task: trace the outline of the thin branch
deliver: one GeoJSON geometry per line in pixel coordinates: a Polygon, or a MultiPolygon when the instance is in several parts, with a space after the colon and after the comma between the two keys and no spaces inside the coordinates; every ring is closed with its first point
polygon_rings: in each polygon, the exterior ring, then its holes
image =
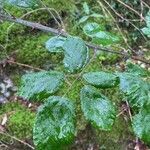
{"type": "Polygon", "coordinates": [[[147,3],[143,1],[143,3],[146,7],[150,9],[150,7],[147,3]]]}
{"type": "Polygon", "coordinates": [[[24,64],[10,60],[8,60],[6,61],[10,64],[16,64],[16,65],[28,68],[33,69],[39,71],[44,71],[46,70],[35,67],[25,64],[24,64]]]}
{"type": "Polygon", "coordinates": [[[1,132],[0,130],[0,134],[6,136],[19,142],[26,146],[27,146],[33,150],[36,149],[34,147],[27,143],[15,137],[10,135],[7,133],[1,132]]]}
{"type": "Polygon", "coordinates": [[[130,119],[131,123],[132,121],[132,115],[128,101],[126,99],[126,103],[128,112],[130,119]]]}
{"type": "Polygon", "coordinates": [[[117,0],[117,1],[127,8],[134,12],[136,14],[142,19],[140,20],[144,20],[145,22],[145,18],[143,16],[142,17],[140,13],[139,15],[139,12],[134,9],[120,0],[117,0]]]}
{"type": "MultiPolygon", "coordinates": [[[[20,24],[33,28],[38,29],[44,32],[48,32],[53,34],[56,35],[60,35],[65,37],[69,36],[69,34],[63,30],[59,30],[49,27],[45,26],[41,24],[28,21],[18,18],[8,16],[1,14],[0,13],[0,18],[3,20],[12,22],[20,24]]],[[[106,48],[96,45],[86,42],[86,44],[89,48],[103,51],[116,54],[122,56],[124,56],[126,58],[130,58],[134,59],[134,57],[129,55],[128,53],[124,52],[118,52],[111,49],[106,48]]],[[[146,61],[141,59],[141,58],[136,57],[136,60],[138,60],[145,63],[150,64],[150,63],[146,61]]]]}
{"type": "Polygon", "coordinates": [[[140,29],[134,24],[129,20],[125,18],[114,9],[106,0],[103,0],[110,8],[115,14],[123,20],[131,24],[134,28],[138,30],[141,35],[143,36],[144,40],[148,41],[147,40],[147,39],[140,29]]]}
{"type": "Polygon", "coordinates": [[[105,6],[99,1],[97,1],[98,3],[101,7],[102,8],[106,10],[106,14],[107,12],[111,18],[112,18],[114,23],[115,23],[117,28],[121,35],[124,41],[124,42],[131,51],[132,49],[129,45],[127,39],[124,35],[119,26],[117,23],[116,19],[115,19],[111,13],[106,7],[107,6],[105,6]]]}
{"type": "Polygon", "coordinates": [[[28,21],[14,17],[10,17],[2,14],[0,14],[0,18],[3,20],[4,20],[20,24],[33,28],[41,30],[45,32],[49,32],[55,34],[56,35],[60,34],[60,33],[61,31],[61,34],[61,35],[66,37],[67,35],[67,33],[62,31],[56,30],[58,29],[55,29],[42,25],[41,24],[28,21]]]}
{"type": "Polygon", "coordinates": [[[53,8],[53,10],[57,15],[57,16],[59,19],[61,23],[61,25],[55,16],[54,15],[49,8],[50,7],[47,7],[43,1],[39,0],[40,2],[49,13],[54,19],[56,23],[57,23],[59,27],[62,27],[65,31],[65,26],[62,20],[62,19],[57,11],[53,8]]]}
{"type": "MultiPolygon", "coordinates": [[[[32,10],[24,14],[20,17],[18,18],[22,19],[27,16],[36,12],[39,11],[47,10],[51,12],[52,11],[54,11],[60,20],[61,20],[61,19],[57,11],[53,8],[37,8],[39,9],[32,10]]],[[[13,22],[7,29],[7,33],[6,42],[5,48],[6,50],[9,40],[9,39],[8,35],[11,29],[14,25],[16,23],[13,22]]],[[[12,16],[10,14],[9,12],[9,16],[12,16]]],[[[62,22],[62,26],[63,26],[63,22],[61,21],[62,22]]]]}

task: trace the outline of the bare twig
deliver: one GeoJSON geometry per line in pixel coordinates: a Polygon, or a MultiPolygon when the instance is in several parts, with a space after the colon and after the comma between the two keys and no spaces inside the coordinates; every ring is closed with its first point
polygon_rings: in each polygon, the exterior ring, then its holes
{"type": "MultiPolygon", "coordinates": [[[[25,17],[38,11],[41,11],[46,10],[50,12],[53,11],[55,12],[57,16],[61,21],[62,27],[63,25],[63,23],[59,14],[54,8],[49,8],[45,7],[47,8],[43,7],[45,8],[40,8],[33,10],[30,11],[24,14],[19,18],[22,19],[25,17]]],[[[8,35],[11,29],[15,24],[14,21],[7,29],[6,43],[5,47],[4,47],[6,50],[9,40],[9,39],[8,35]]],[[[54,13],[51,14],[53,18],[55,18],[54,21],[56,19],[55,16],[52,14],[54,13]]],[[[11,16],[10,13],[9,16],[11,16]]],[[[59,23],[58,26],[60,26],[59,23]]]]}
{"type": "MultiPolygon", "coordinates": [[[[41,24],[32,22],[17,18],[8,16],[1,14],[0,13],[0,18],[2,18],[4,20],[20,24],[33,28],[38,29],[44,32],[49,32],[55,35],[60,35],[65,37],[69,36],[69,34],[63,30],[61,31],[60,31],[56,29],[45,26],[41,24]]],[[[134,59],[134,57],[130,56],[128,53],[124,52],[119,52],[103,47],[96,45],[86,42],[86,44],[89,48],[103,51],[116,54],[122,56],[127,57],[125,58],[130,58],[134,59]]],[[[150,63],[146,61],[141,59],[141,58],[136,57],[136,60],[138,60],[145,63],[150,64],[150,63]]]]}
{"type": "Polygon", "coordinates": [[[113,20],[114,23],[115,21],[116,26],[122,37],[125,43],[130,50],[131,50],[131,47],[130,47],[126,38],[122,32],[119,26],[116,22],[118,22],[116,20],[111,13],[107,8],[107,7],[103,5],[99,0],[98,3],[101,7],[102,8],[106,10],[106,13],[110,14],[109,15],[113,20]]]}
{"type": "Polygon", "coordinates": [[[142,23],[143,13],[144,8],[143,5],[143,0],[140,0],[141,10],[141,15],[140,13],[141,17],[141,21],[142,23]]]}
{"type": "Polygon", "coordinates": [[[150,7],[147,3],[143,1],[143,3],[146,7],[150,9],[150,7]]]}
{"type": "Polygon", "coordinates": [[[126,99],[126,103],[129,116],[131,121],[132,121],[132,116],[129,104],[127,100],[126,99]]]}
{"type": "Polygon", "coordinates": [[[35,67],[25,64],[24,64],[17,62],[16,62],[12,60],[7,60],[7,62],[11,64],[15,64],[19,66],[25,67],[35,70],[40,71],[44,71],[46,70],[35,67]]]}
{"type": "Polygon", "coordinates": [[[120,0],[117,0],[118,2],[124,6],[132,11],[136,14],[142,19],[140,20],[144,20],[145,22],[145,18],[143,16],[142,17],[140,13],[131,7],[120,0]]]}
{"type": "Polygon", "coordinates": [[[27,143],[15,137],[10,135],[11,134],[5,133],[0,131],[0,134],[8,137],[14,140],[19,142],[24,145],[27,146],[33,150],[36,149],[34,147],[27,143]]]}
{"type": "Polygon", "coordinates": [[[123,20],[127,22],[132,25],[135,29],[139,31],[139,32],[147,42],[147,39],[140,29],[134,24],[129,20],[125,18],[114,9],[106,0],[103,0],[110,8],[115,14],[123,20]]]}
{"type": "Polygon", "coordinates": [[[49,13],[54,19],[56,23],[57,23],[59,27],[62,27],[65,31],[65,26],[58,12],[53,8],[53,10],[57,15],[57,16],[59,19],[61,23],[61,25],[55,16],[53,14],[49,8],[50,7],[47,7],[43,1],[39,0],[40,2],[49,13]]]}

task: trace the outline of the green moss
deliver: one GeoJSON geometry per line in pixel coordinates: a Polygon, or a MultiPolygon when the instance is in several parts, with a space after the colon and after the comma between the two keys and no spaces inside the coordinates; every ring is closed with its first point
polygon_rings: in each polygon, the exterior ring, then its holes
{"type": "Polygon", "coordinates": [[[20,139],[32,138],[32,130],[34,122],[35,115],[36,114],[32,112],[27,108],[26,108],[22,105],[17,102],[11,102],[6,104],[2,106],[1,105],[0,114],[0,120],[2,120],[2,116],[5,114],[7,114],[8,120],[6,126],[7,129],[9,133],[10,134],[20,139]]]}
{"type": "Polygon", "coordinates": [[[104,131],[96,131],[96,134],[97,138],[99,144],[100,142],[100,149],[107,150],[120,150],[126,148],[124,147],[128,147],[130,140],[133,140],[134,139],[134,135],[132,134],[130,125],[129,121],[125,121],[124,119],[120,117],[121,118],[117,118],[113,127],[111,131],[108,132],[104,131]]]}
{"type": "Polygon", "coordinates": [[[14,85],[18,87],[20,85],[21,79],[21,75],[18,73],[14,74],[11,75],[12,82],[13,80],[14,85]]]}
{"type": "Polygon", "coordinates": [[[66,0],[60,0],[62,1],[58,0],[45,0],[43,1],[48,7],[56,9],[58,12],[63,11],[70,11],[70,12],[74,10],[75,8],[75,1],[73,0],[68,0],[70,1],[66,0]]]}
{"type": "Polygon", "coordinates": [[[11,43],[10,43],[8,48],[10,51],[15,48],[16,54],[16,60],[21,63],[28,64],[32,66],[41,67],[47,65],[49,65],[49,67],[59,63],[61,56],[56,54],[49,53],[46,49],[45,47],[45,43],[50,37],[51,36],[41,33],[40,33],[35,36],[25,35],[24,37],[20,36],[18,36],[14,39],[11,40],[11,43]],[[17,40],[17,45],[16,43],[17,40]],[[46,63],[48,62],[49,64],[46,63]]]}

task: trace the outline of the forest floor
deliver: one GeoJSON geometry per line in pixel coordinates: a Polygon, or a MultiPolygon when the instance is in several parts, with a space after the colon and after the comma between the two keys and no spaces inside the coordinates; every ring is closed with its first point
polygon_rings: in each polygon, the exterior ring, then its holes
{"type": "MultiPolygon", "coordinates": [[[[62,62],[63,54],[51,54],[45,50],[44,43],[53,35],[44,33],[38,30],[18,25],[13,25],[9,31],[8,28],[12,24],[8,22],[4,22],[0,24],[0,44],[6,46],[6,50],[0,47],[1,53],[0,60],[0,150],[31,150],[33,146],[32,135],[32,129],[34,122],[35,116],[38,106],[43,102],[33,103],[29,102],[17,97],[16,93],[19,86],[22,74],[37,71],[37,67],[46,70],[61,70],[65,72],[62,62]],[[1,92],[5,89],[5,93],[1,92]]],[[[87,122],[83,116],[79,100],[79,92],[83,84],[81,77],[76,82],[72,84],[72,81],[76,80],[76,76],[69,76],[62,88],[57,94],[62,95],[65,93],[67,97],[76,101],[77,105],[77,109],[80,113],[77,114],[77,124],[78,132],[74,142],[67,148],[73,150],[134,150],[137,143],[131,127],[131,121],[127,112],[118,115],[114,125],[112,131],[108,132],[100,131],[91,127],[91,125],[87,122]]],[[[106,70],[113,71],[117,70],[122,71],[127,60],[126,59],[116,55],[102,52],[98,52],[85,69],[84,72],[106,70]]],[[[57,5],[54,1],[54,8],[58,10],[67,29],[72,35],[80,35],[83,39],[89,40],[81,31],[81,27],[77,24],[81,15],[78,11],[82,11],[82,5],[73,3],[67,4],[60,10],[59,1],[57,5]],[[73,11],[74,6],[78,10],[76,15],[73,11]]],[[[24,18],[26,19],[38,22],[48,26],[58,28],[58,27],[53,18],[49,18],[47,11],[38,12],[38,11],[24,18]]],[[[142,39],[140,44],[137,40],[136,44],[131,43],[131,47],[140,55],[146,59],[150,60],[150,46],[148,42],[145,44],[142,39]]],[[[112,101],[116,102],[119,107],[119,112],[121,111],[125,104],[120,102],[121,96],[116,89],[106,91],[105,93],[112,101]]],[[[8,6],[10,12],[17,16],[21,16],[25,11],[21,11],[16,8],[12,8],[8,6]]],[[[111,21],[97,20],[101,23],[113,29],[114,27],[111,21]]],[[[150,70],[150,65],[134,60],[130,60],[134,63],[138,64],[143,67],[150,70]]],[[[141,141],[140,146],[141,150],[149,149],[141,141]]],[[[89,2],[93,8],[97,7],[90,0],[89,2]]],[[[122,45],[126,48],[127,46],[121,41],[118,45],[122,45]]],[[[94,56],[93,51],[89,55],[94,56]]],[[[102,13],[100,9],[98,13],[102,13]]],[[[122,31],[126,33],[127,31],[122,31]]]]}

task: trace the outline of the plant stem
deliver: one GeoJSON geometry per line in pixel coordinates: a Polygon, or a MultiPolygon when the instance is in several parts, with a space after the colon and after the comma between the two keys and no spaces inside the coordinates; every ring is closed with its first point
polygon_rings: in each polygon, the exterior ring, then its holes
{"type": "MultiPolygon", "coordinates": [[[[53,34],[56,35],[60,35],[65,37],[69,36],[69,34],[63,30],[59,30],[49,27],[43,25],[38,23],[36,23],[29,21],[18,18],[12,16],[8,16],[6,15],[0,14],[0,19],[7,21],[8,21],[20,24],[33,28],[40,30],[44,32],[48,32],[53,34]]],[[[140,61],[147,64],[150,64],[150,62],[148,62],[138,57],[136,57],[136,59],[135,58],[135,56],[132,56],[125,52],[117,52],[111,49],[106,48],[96,45],[86,42],[86,45],[90,48],[95,50],[99,50],[107,52],[116,54],[122,56],[126,58],[130,58],[136,60],[140,61]]]]}

